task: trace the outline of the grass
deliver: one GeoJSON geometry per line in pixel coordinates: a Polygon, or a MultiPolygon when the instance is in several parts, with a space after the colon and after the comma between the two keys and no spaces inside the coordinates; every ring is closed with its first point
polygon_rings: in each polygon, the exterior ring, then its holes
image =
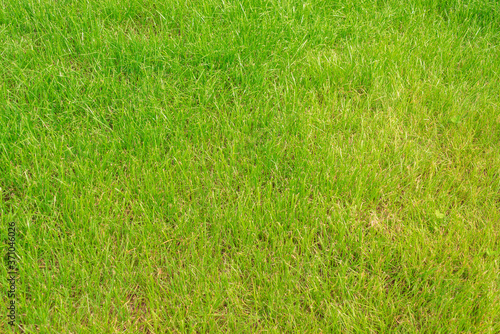
{"type": "MultiPolygon", "coordinates": [[[[16,221],[20,277],[17,282],[17,330],[32,333],[163,333],[167,332],[296,333],[359,332],[500,333],[500,4],[493,0],[333,1],[196,0],[192,1],[86,0],[2,0],[0,10],[0,186],[1,254],[7,254],[7,225],[16,221]]],[[[7,291],[7,261],[0,265],[1,291],[7,291]]],[[[6,314],[2,313],[0,332],[10,332],[6,314]]],[[[5,307],[9,300],[4,292],[1,297],[5,307]]]]}

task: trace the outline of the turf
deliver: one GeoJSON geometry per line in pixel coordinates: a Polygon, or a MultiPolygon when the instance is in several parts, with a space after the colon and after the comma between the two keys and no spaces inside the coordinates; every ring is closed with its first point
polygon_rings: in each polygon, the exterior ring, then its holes
{"type": "MultiPolygon", "coordinates": [[[[16,222],[19,275],[17,283],[17,330],[29,333],[195,333],[218,332],[243,333],[392,333],[499,333],[500,324],[500,4],[494,0],[335,1],[261,0],[94,0],[0,0],[0,185],[1,255],[7,254],[7,223],[16,222]]],[[[0,264],[1,291],[8,290],[7,260],[0,264]]],[[[0,332],[12,331],[2,310],[0,332]]],[[[7,293],[2,293],[3,309],[8,305],[7,293]]]]}

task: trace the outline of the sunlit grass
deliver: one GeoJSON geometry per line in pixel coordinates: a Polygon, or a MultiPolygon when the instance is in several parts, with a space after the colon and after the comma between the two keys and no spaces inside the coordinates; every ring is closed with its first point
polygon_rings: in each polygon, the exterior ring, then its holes
{"type": "MultiPolygon", "coordinates": [[[[19,326],[29,333],[290,332],[362,332],[495,333],[500,331],[500,93],[500,6],[497,1],[342,1],[248,0],[147,1],[129,0],[71,1],[5,1],[0,1],[0,208],[2,227],[2,255],[7,253],[7,222],[16,221],[20,274],[17,293],[19,326]]],[[[0,268],[2,291],[7,289],[6,261],[0,268]]],[[[3,311],[0,332],[10,330],[3,311]]]]}

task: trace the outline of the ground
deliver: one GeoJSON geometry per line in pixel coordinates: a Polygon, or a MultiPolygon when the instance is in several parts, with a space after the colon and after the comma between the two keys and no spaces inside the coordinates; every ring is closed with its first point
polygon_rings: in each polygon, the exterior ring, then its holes
{"type": "MultiPolygon", "coordinates": [[[[353,333],[357,332],[500,333],[500,6],[497,1],[477,0],[352,1],[240,0],[95,0],[2,0],[0,8],[0,208],[2,263],[0,267],[1,300],[8,305],[8,222],[16,225],[16,328],[27,333],[203,333],[207,332],[242,333],[353,333]]],[[[10,332],[6,311],[1,312],[0,332],[10,332]]]]}

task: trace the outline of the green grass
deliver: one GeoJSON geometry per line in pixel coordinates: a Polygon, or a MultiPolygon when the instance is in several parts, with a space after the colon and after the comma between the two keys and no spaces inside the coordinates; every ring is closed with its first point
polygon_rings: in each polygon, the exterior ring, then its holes
{"type": "MultiPolygon", "coordinates": [[[[16,221],[20,275],[17,283],[18,325],[27,333],[204,333],[208,332],[371,333],[499,333],[500,327],[500,5],[496,0],[329,1],[199,0],[189,1],[107,0],[1,0],[0,5],[0,185],[1,255],[7,254],[7,225],[16,221]]],[[[0,332],[11,332],[6,315],[7,261],[0,265],[2,310],[0,332]]]]}

